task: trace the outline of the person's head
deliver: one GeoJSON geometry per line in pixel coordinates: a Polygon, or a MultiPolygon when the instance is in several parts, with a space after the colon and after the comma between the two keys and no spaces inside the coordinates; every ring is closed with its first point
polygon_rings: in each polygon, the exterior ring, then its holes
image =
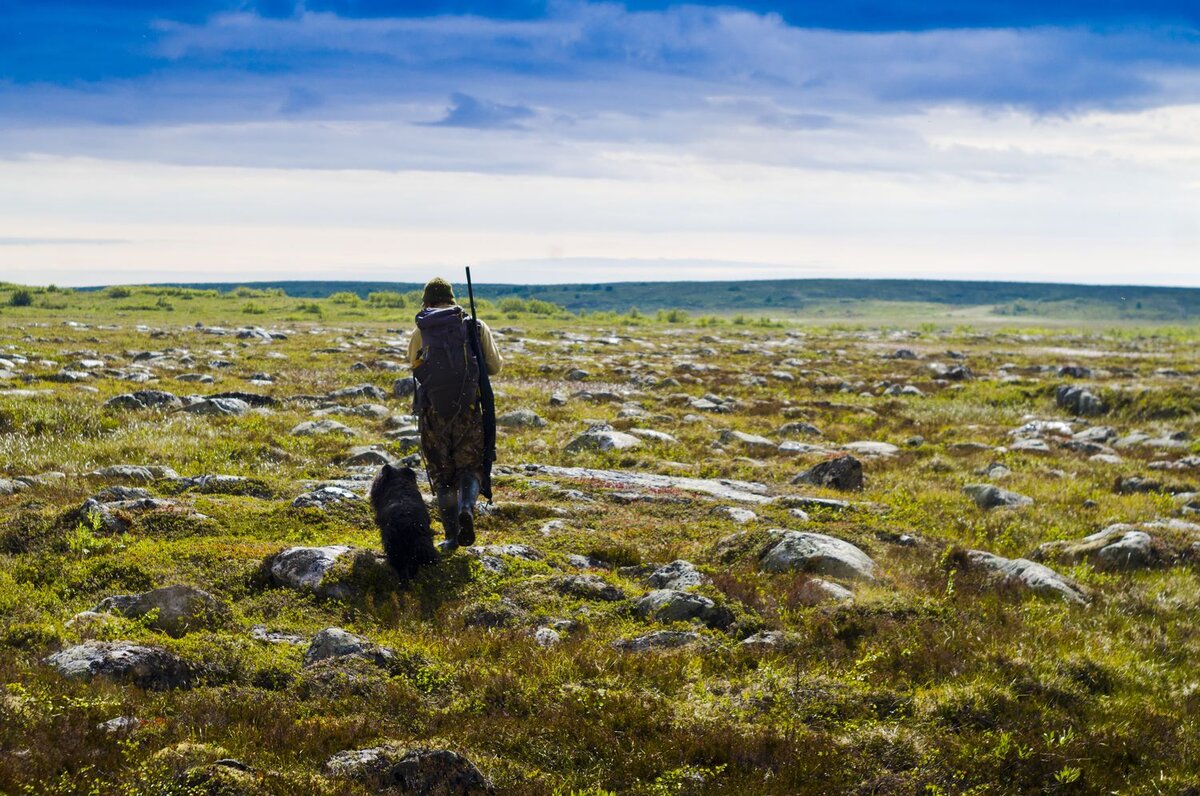
{"type": "Polygon", "coordinates": [[[425,307],[435,307],[454,304],[455,298],[452,287],[448,281],[436,276],[425,285],[423,295],[423,303],[425,307]]]}

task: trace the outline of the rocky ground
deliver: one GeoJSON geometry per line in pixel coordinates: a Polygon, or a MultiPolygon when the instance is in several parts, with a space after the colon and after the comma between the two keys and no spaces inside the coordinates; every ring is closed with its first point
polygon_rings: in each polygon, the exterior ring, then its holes
{"type": "Polygon", "coordinates": [[[416,462],[404,330],[373,323],[149,326],[49,320],[0,326],[0,793],[881,793],[1200,792],[1200,442],[1197,337],[1189,333],[925,332],[622,323],[494,323],[509,365],[497,383],[501,429],[495,505],[480,508],[479,542],[402,585],[383,563],[364,490],[381,462],[416,462]]]}

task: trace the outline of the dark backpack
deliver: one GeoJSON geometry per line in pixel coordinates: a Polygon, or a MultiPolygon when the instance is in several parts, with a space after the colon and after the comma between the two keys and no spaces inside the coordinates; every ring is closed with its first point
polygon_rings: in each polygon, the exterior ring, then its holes
{"type": "Polygon", "coordinates": [[[430,407],[438,416],[449,418],[474,405],[478,399],[479,381],[479,366],[470,342],[468,324],[472,322],[457,305],[445,308],[426,308],[416,315],[416,324],[421,333],[420,365],[413,370],[417,384],[414,407],[418,413],[430,407]]]}

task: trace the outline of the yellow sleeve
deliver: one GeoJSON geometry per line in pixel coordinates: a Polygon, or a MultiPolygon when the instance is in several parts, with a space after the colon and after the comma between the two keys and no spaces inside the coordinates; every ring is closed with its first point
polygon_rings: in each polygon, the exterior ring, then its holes
{"type": "Polygon", "coordinates": [[[503,360],[497,347],[490,329],[485,322],[480,321],[481,336],[481,341],[488,374],[491,375],[496,375],[501,372],[503,365],[503,360]]]}
{"type": "Polygon", "coordinates": [[[419,328],[415,328],[411,335],[408,348],[408,358],[410,363],[410,367],[414,368],[418,367],[420,363],[419,354],[421,346],[421,333],[419,328]]]}

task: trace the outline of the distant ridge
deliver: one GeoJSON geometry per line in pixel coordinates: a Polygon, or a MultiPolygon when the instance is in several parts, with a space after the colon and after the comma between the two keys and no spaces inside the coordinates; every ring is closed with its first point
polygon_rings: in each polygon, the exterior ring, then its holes
{"type": "MultiPolygon", "coordinates": [[[[1200,318],[1200,288],[1088,285],[1043,283],[868,279],[796,279],[780,280],[669,282],[632,282],[538,285],[500,284],[475,284],[476,296],[492,299],[508,297],[534,298],[558,304],[574,312],[610,311],[623,312],[634,306],[643,312],[669,308],[711,313],[765,312],[800,313],[807,308],[865,301],[938,304],[953,307],[1000,306],[1007,315],[1041,315],[1049,306],[1087,315],[1090,309],[1102,314],[1165,320],[1194,320],[1200,318]]],[[[164,283],[160,285],[229,291],[241,286],[260,289],[279,288],[292,297],[323,298],[338,292],[353,292],[364,298],[371,292],[420,290],[420,283],[365,281],[266,281],[258,282],[164,283]]]]}

